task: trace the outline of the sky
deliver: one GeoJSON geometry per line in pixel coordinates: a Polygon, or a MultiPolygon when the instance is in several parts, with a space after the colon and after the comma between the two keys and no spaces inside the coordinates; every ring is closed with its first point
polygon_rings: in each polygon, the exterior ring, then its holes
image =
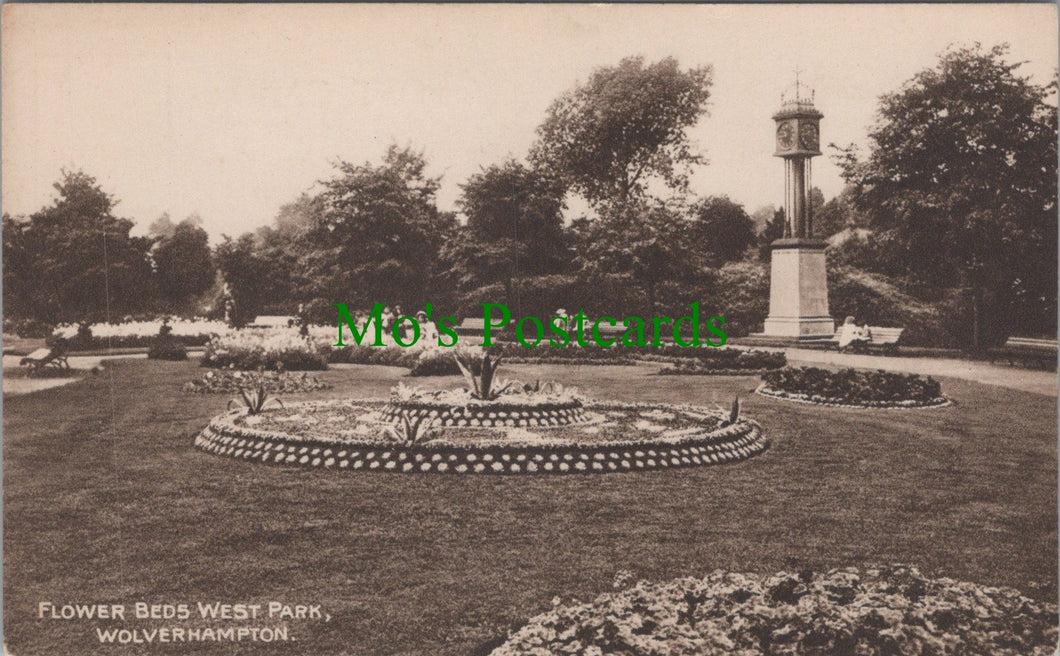
{"type": "MultiPolygon", "coordinates": [[[[551,102],[599,68],[636,54],[651,62],[673,55],[683,68],[713,66],[710,112],[688,133],[709,164],[695,169],[690,189],[697,195],[726,194],[750,210],[783,201],[783,164],[773,156],[773,115],[797,68],[816,94],[823,144],[865,144],[881,94],[894,91],[952,44],[1011,44],[1011,59],[1029,61],[1022,70],[1040,84],[1054,78],[1057,65],[1057,9],[1055,4],[881,5],[53,5],[5,4],[2,11],[2,210],[27,215],[51,203],[62,168],[84,170],[120,201],[115,213],[136,220],[139,234],[165,211],[176,221],[197,212],[213,241],[270,223],[280,207],[333,174],[335,160],[378,163],[391,142],[424,151],[431,175],[442,175],[438,207],[455,210],[461,183],[480,169],[508,158],[524,159],[551,102]]],[[[843,188],[839,171],[827,154],[814,160],[814,182],[829,199],[843,188]]]]}

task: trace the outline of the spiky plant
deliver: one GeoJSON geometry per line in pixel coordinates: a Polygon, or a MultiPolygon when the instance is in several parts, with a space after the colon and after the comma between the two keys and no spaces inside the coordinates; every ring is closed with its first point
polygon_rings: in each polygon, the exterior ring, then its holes
{"type": "Polygon", "coordinates": [[[489,401],[497,399],[512,386],[512,382],[507,382],[502,386],[495,389],[496,373],[502,359],[499,355],[492,359],[488,353],[482,357],[480,374],[476,376],[469,367],[462,362],[456,355],[454,357],[467,383],[467,390],[473,398],[489,401]]]}
{"type": "Polygon", "coordinates": [[[264,378],[259,377],[256,387],[248,389],[239,386],[240,399],[229,400],[228,409],[232,411],[232,405],[241,403],[248,415],[255,415],[265,410],[270,403],[278,404],[281,408],[285,405],[277,398],[271,398],[266,388],[264,378]]]}
{"type": "Polygon", "coordinates": [[[739,396],[737,395],[734,400],[730,411],[728,419],[722,420],[721,427],[727,427],[735,424],[739,419],[741,407],[739,396]]]}
{"type": "Polygon", "coordinates": [[[435,419],[422,415],[410,419],[410,413],[404,412],[400,415],[400,423],[396,426],[388,426],[385,430],[391,437],[407,446],[411,446],[423,441],[430,436],[435,419]]]}

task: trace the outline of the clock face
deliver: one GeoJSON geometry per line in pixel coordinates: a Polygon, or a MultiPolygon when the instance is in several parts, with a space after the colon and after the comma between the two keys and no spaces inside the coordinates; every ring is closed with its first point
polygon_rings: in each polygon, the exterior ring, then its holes
{"type": "Polygon", "coordinates": [[[816,151],[819,146],[819,135],[817,126],[811,123],[805,123],[800,126],[799,137],[799,141],[801,148],[812,151],[816,151]]]}
{"type": "Polygon", "coordinates": [[[789,122],[785,122],[778,126],[776,135],[777,137],[778,150],[783,151],[789,150],[793,148],[795,144],[795,131],[793,125],[789,122]]]}

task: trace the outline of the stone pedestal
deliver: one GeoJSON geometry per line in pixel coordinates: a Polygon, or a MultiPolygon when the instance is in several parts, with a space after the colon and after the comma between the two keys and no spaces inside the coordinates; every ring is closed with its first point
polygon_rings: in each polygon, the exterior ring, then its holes
{"type": "Polygon", "coordinates": [[[798,238],[777,240],[772,245],[770,308],[768,317],[765,321],[763,335],[800,340],[830,338],[835,332],[834,322],[829,313],[825,251],[826,241],[798,238]]]}

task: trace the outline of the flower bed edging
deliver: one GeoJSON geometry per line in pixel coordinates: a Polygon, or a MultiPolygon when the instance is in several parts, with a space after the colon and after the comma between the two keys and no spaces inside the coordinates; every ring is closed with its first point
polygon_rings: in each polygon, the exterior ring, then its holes
{"type": "MultiPolygon", "coordinates": [[[[546,445],[425,443],[409,445],[383,439],[343,442],[316,440],[234,424],[244,413],[236,411],[215,418],[196,438],[195,445],[208,453],[274,465],[318,467],[345,470],[471,474],[597,473],[641,471],[719,464],[747,459],[770,447],[756,421],[742,420],[731,426],[708,432],[671,439],[602,442],[597,444],[546,445]]],[[[588,407],[602,410],[634,407],[655,408],[660,404],[600,404],[588,407]]],[[[310,402],[302,405],[309,407],[328,402],[310,402]]]]}
{"type": "Polygon", "coordinates": [[[929,402],[907,401],[878,401],[874,404],[854,404],[846,402],[841,399],[800,394],[795,394],[767,388],[764,383],[755,390],[758,395],[785,401],[812,405],[853,409],[874,410],[899,410],[940,408],[952,405],[951,401],[945,397],[938,397],[929,402]]]}

